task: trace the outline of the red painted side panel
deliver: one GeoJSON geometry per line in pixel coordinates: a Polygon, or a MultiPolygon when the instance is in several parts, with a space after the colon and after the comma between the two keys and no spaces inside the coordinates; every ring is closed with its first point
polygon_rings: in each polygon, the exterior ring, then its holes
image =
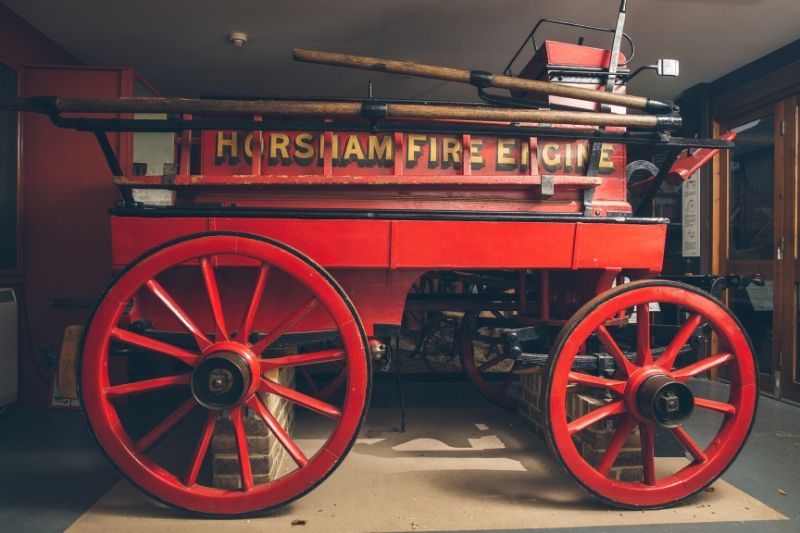
{"type": "Polygon", "coordinates": [[[575,224],[570,223],[449,221],[445,222],[416,221],[395,221],[393,230],[392,268],[570,268],[572,259],[575,224]]]}
{"type": "Polygon", "coordinates": [[[653,272],[660,272],[662,268],[666,234],[666,225],[620,225],[616,227],[600,224],[577,224],[575,240],[575,253],[572,268],[576,269],[611,268],[616,267],[628,269],[643,269],[653,272]]]}
{"type": "MultiPolygon", "coordinates": [[[[183,235],[213,230],[251,233],[274,239],[293,247],[331,271],[352,300],[369,334],[373,334],[373,324],[400,324],[409,286],[428,269],[490,269],[503,268],[594,269],[623,268],[659,271],[663,262],[664,225],[586,224],[558,222],[413,221],[407,220],[320,220],[265,218],[214,218],[192,217],[171,218],[115,217],[111,221],[113,236],[113,259],[115,268],[120,269],[150,248],[183,235]]],[[[192,270],[173,279],[169,288],[185,302],[202,301],[195,288],[200,281],[190,282],[192,270]]],[[[218,266],[253,267],[252,263],[232,263],[230,259],[220,255],[216,260],[218,266]]],[[[229,269],[232,276],[246,277],[247,268],[229,269]],[[233,269],[242,272],[241,276],[232,274],[233,269]]],[[[238,302],[228,300],[227,305],[237,306],[238,302]]],[[[155,305],[152,314],[162,307],[155,305]]]]}
{"type": "MultiPolygon", "coordinates": [[[[22,237],[22,251],[25,285],[33,346],[47,345],[56,350],[60,347],[65,326],[85,323],[92,303],[98,299],[111,277],[109,258],[111,246],[107,210],[119,197],[103,155],[92,134],[58,129],[45,116],[32,113],[21,114],[22,237]],[[56,299],[67,303],[61,306],[53,306],[56,299]]],[[[98,98],[125,96],[123,85],[126,70],[59,67],[28,67],[21,72],[21,97],[58,94],[65,97],[98,98]]],[[[109,136],[114,149],[119,149],[120,135],[113,134],[109,136]]]]}
{"type": "Polygon", "coordinates": [[[666,230],[664,225],[649,225],[558,222],[517,222],[398,220],[322,220],[271,218],[206,218],[200,217],[162,218],[112,217],[114,268],[122,267],[150,248],[183,235],[213,230],[246,232],[275,239],[295,248],[327,268],[373,269],[377,268],[421,270],[459,268],[464,269],[519,268],[582,269],[623,268],[659,271],[663,260],[663,249],[666,230]]]}
{"type": "Polygon", "coordinates": [[[113,238],[113,266],[118,269],[129,263],[146,251],[164,242],[189,234],[210,231],[234,231],[254,234],[272,238],[290,246],[309,256],[315,261],[329,268],[348,267],[370,268],[375,267],[385,268],[389,263],[389,221],[383,221],[270,219],[214,218],[149,218],[111,217],[113,238]]]}

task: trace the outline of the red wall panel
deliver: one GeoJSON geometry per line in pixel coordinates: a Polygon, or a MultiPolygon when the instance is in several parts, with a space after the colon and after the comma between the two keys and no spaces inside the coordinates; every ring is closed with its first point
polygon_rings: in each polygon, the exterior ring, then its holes
{"type": "MultiPolygon", "coordinates": [[[[93,134],[55,128],[45,116],[29,113],[21,116],[22,252],[25,291],[33,348],[37,350],[44,345],[58,350],[66,325],[84,323],[90,310],[87,304],[97,299],[111,278],[110,251],[110,234],[107,211],[119,197],[100,149],[93,134]]],[[[21,72],[21,96],[51,95],[104,98],[130,95],[133,76],[131,70],[79,67],[42,67],[26,67],[21,72]]],[[[25,396],[25,403],[41,404],[38,391],[25,396]]],[[[112,134],[110,140],[117,153],[125,138],[112,134]]],[[[22,375],[21,390],[26,390],[28,377],[22,375]]]]}

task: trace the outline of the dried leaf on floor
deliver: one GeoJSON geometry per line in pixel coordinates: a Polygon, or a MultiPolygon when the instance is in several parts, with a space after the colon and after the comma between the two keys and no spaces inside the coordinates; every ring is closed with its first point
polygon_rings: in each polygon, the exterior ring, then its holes
{"type": "Polygon", "coordinates": [[[782,495],[787,495],[787,493],[786,489],[782,488],[777,488],[777,492],[782,495]]]}
{"type": "Polygon", "coordinates": [[[291,522],[292,527],[293,526],[303,526],[307,524],[307,521],[305,520],[300,519],[296,519],[291,522]]]}

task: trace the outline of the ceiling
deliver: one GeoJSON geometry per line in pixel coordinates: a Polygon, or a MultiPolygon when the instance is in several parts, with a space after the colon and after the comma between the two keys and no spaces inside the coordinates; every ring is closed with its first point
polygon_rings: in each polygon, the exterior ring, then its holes
{"type": "MultiPolygon", "coordinates": [[[[608,27],[614,26],[619,0],[342,0],[325,2],[310,0],[77,0],[0,0],[23,18],[88,65],[131,65],[164,94],[188,96],[210,94],[366,96],[368,80],[373,80],[377,97],[448,99],[474,99],[474,89],[454,84],[292,62],[291,49],[300,47],[412,60],[427,63],[500,72],[539,17],[549,17],[608,27]],[[233,31],[247,32],[249,40],[242,48],[234,48],[226,37],[233,31]]],[[[800,38],[800,0],[629,0],[626,30],[638,44],[632,68],[653,63],[659,58],[681,59],[680,78],[661,78],[646,72],[634,81],[629,92],[657,98],[672,98],[688,87],[711,80],[800,38]]],[[[574,41],[583,33],[587,44],[607,46],[610,36],[563,30],[558,34],[547,30],[541,36],[574,41]]]]}

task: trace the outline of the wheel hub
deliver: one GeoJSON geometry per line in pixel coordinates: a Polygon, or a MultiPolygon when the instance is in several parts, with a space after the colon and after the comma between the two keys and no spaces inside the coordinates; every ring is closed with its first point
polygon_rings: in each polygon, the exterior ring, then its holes
{"type": "Polygon", "coordinates": [[[690,416],[694,407],[694,398],[690,389],[684,384],[662,374],[658,374],[648,377],[639,387],[636,396],[638,410],[642,416],[664,427],[673,428],[682,425],[690,416]]]}
{"type": "Polygon", "coordinates": [[[249,394],[253,377],[253,373],[246,358],[241,354],[226,350],[220,350],[208,354],[197,366],[192,374],[191,385],[192,394],[198,403],[210,409],[218,410],[229,409],[241,403],[249,394]]]}

